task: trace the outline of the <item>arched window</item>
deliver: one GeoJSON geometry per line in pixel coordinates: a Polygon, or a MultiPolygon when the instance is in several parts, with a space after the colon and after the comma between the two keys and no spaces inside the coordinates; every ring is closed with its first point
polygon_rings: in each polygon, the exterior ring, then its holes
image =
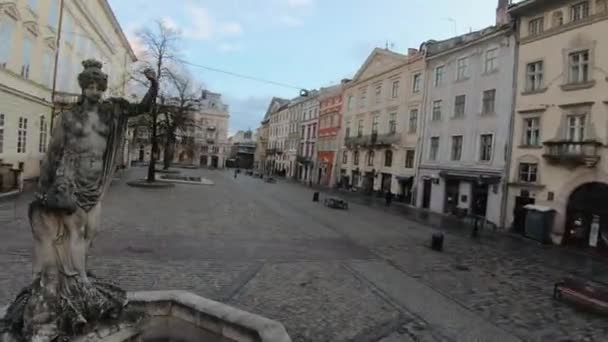
{"type": "Polygon", "coordinates": [[[392,165],[393,154],[392,150],[386,150],[385,153],[385,167],[391,167],[392,165]]]}
{"type": "Polygon", "coordinates": [[[368,166],[372,166],[374,165],[374,161],[375,155],[374,151],[369,151],[368,154],[368,166]]]}
{"type": "Polygon", "coordinates": [[[563,25],[564,20],[563,17],[563,12],[558,10],[553,13],[552,26],[554,27],[558,27],[562,25],[563,25]]]}

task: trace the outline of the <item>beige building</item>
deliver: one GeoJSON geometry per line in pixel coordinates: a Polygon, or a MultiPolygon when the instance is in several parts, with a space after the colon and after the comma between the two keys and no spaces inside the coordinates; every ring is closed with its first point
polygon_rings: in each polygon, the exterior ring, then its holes
{"type": "Polygon", "coordinates": [[[9,0],[0,2],[0,79],[0,192],[16,187],[19,179],[35,179],[39,173],[40,162],[45,152],[51,128],[52,90],[55,83],[57,94],[55,98],[58,112],[64,103],[73,102],[81,92],[76,81],[81,68],[81,61],[92,57],[104,63],[104,70],[109,76],[108,96],[123,96],[130,66],[136,58],[107,1],[103,0],[80,1],[76,0],[9,0]],[[59,56],[55,82],[55,57],[58,52],[59,56]],[[57,40],[61,30],[61,40],[57,40]]]}
{"type": "Polygon", "coordinates": [[[420,130],[424,83],[424,72],[425,66],[423,56],[415,49],[409,49],[407,56],[387,50],[375,48],[351,82],[347,83],[344,90],[344,101],[345,105],[340,136],[344,137],[338,158],[340,167],[340,182],[342,186],[358,188],[366,192],[378,191],[383,192],[390,191],[400,199],[410,203],[417,166],[417,148],[420,130]]]}
{"type": "Polygon", "coordinates": [[[269,163],[270,163],[269,172],[279,174],[286,173],[289,162],[287,153],[288,147],[287,145],[289,133],[289,124],[290,120],[289,115],[289,101],[281,101],[281,105],[275,109],[276,111],[271,112],[269,116],[269,132],[267,158],[269,163]]]}
{"type": "Polygon", "coordinates": [[[508,205],[509,220],[515,229],[522,229],[526,210],[521,210],[524,205],[532,203],[555,211],[552,233],[552,242],[606,249],[608,239],[608,152],[605,148],[608,141],[608,41],[602,37],[608,32],[607,0],[565,1],[527,0],[512,6],[509,13],[516,18],[520,45],[517,66],[518,86],[516,100],[508,205]]]}

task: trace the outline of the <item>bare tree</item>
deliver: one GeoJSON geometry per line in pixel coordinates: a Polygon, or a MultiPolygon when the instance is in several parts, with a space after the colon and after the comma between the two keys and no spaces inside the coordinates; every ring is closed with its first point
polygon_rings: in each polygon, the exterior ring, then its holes
{"type": "MultiPolygon", "coordinates": [[[[179,44],[181,40],[181,35],[179,31],[171,28],[162,20],[157,20],[153,29],[144,29],[138,32],[137,35],[145,49],[142,57],[143,63],[142,68],[153,68],[158,76],[159,88],[159,94],[163,93],[162,89],[169,73],[166,66],[174,62],[178,62],[179,58],[179,44]]],[[[150,136],[152,148],[147,178],[147,182],[155,182],[155,177],[156,159],[159,151],[158,144],[158,115],[159,111],[158,104],[151,109],[151,131],[150,136]]]]}
{"type": "Polygon", "coordinates": [[[190,143],[194,149],[193,138],[190,133],[197,125],[194,115],[200,96],[201,91],[200,87],[197,87],[189,74],[186,71],[178,72],[168,69],[167,72],[168,78],[168,82],[171,86],[170,97],[167,104],[161,109],[162,117],[159,123],[164,131],[164,154],[163,167],[165,170],[169,168],[174,156],[176,144],[178,136],[182,137],[182,144],[190,143]]]}

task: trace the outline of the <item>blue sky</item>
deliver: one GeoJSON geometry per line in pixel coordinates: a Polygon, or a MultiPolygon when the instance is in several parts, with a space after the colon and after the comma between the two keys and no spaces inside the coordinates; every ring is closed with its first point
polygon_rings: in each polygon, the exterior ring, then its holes
{"type": "MultiPolygon", "coordinates": [[[[212,67],[307,88],[316,88],[333,84],[346,77],[352,77],[374,47],[384,47],[387,40],[392,43],[394,51],[405,52],[408,47],[418,48],[423,41],[430,39],[440,39],[493,25],[497,0],[249,0],[109,0],[124,30],[136,49],[135,32],[140,28],[152,25],[155,19],[163,19],[183,33],[183,55],[189,61],[212,67]]],[[[230,132],[257,127],[272,96],[290,98],[297,95],[297,90],[259,83],[201,69],[190,68],[194,77],[212,91],[221,92],[231,108],[230,132]]]]}

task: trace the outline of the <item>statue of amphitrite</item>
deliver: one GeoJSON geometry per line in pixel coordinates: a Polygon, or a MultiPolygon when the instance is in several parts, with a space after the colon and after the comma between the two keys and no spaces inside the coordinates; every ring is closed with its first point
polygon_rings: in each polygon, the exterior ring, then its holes
{"type": "Polygon", "coordinates": [[[155,74],[150,68],[143,73],[150,82],[150,87],[141,104],[129,104],[126,100],[114,98],[101,102],[101,97],[107,86],[107,75],[102,72],[102,64],[94,59],[82,62],[84,69],[77,78],[82,91],[81,98],[72,110],[62,114],[54,128],[46,157],[42,165],[38,191],[28,211],[34,240],[33,261],[34,282],[21,293],[10,307],[4,320],[0,320],[0,340],[3,332],[23,339],[43,342],[59,340],[82,331],[89,323],[114,317],[119,314],[126,303],[125,292],[113,285],[101,281],[88,275],[86,268],[86,259],[88,250],[100,223],[101,201],[111,181],[127,126],[128,117],[149,112],[154,105],[158,90],[158,83],[155,74]]]}

